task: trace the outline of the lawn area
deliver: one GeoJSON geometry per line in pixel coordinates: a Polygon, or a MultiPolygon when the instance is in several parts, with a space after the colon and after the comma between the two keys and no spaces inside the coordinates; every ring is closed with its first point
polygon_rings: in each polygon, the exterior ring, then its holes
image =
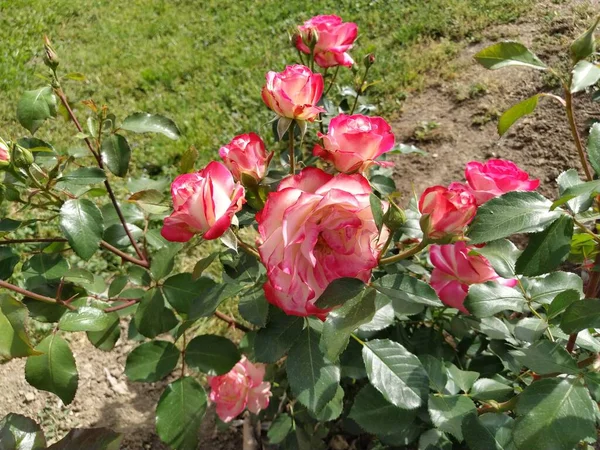
{"type": "MultiPolygon", "coordinates": [[[[61,73],[82,72],[88,77],[85,82],[68,82],[67,90],[72,100],[92,98],[99,104],[106,103],[119,118],[138,110],[164,114],[174,119],[185,137],[177,143],[160,137],[150,141],[135,139],[139,145],[133,160],[156,175],[172,165],[189,144],[199,148],[203,162],[214,157],[219,146],[240,133],[255,130],[264,135],[270,134],[270,113],[260,100],[260,89],[268,70],[280,70],[297,55],[289,45],[287,35],[299,24],[316,14],[336,14],[359,24],[359,40],[351,53],[358,62],[369,52],[376,53],[377,61],[372,71],[373,78],[382,81],[372,89],[371,94],[381,113],[389,118],[397,114],[405,93],[423,83],[425,72],[443,67],[465,42],[476,39],[481,31],[491,24],[513,21],[529,9],[532,0],[313,0],[256,0],[252,3],[233,0],[178,1],[138,0],[115,2],[104,0],[11,0],[0,3],[0,93],[0,131],[5,138],[17,137],[25,133],[15,120],[15,105],[22,91],[39,86],[43,81],[37,77],[47,69],[41,64],[42,35],[49,34],[61,59],[61,73]]],[[[37,136],[63,146],[78,145],[73,133],[58,122],[40,129],[37,136]]],[[[351,71],[344,70],[342,81],[351,82],[351,71]]],[[[83,117],[86,112],[79,105],[78,114],[83,117]]]]}

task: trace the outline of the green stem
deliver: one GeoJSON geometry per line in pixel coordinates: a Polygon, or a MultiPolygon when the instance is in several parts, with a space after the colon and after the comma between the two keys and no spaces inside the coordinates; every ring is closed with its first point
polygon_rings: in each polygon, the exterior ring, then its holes
{"type": "Polygon", "coordinates": [[[323,92],[323,97],[327,96],[327,95],[331,89],[336,80],[339,70],[340,67],[339,64],[336,68],[330,83],[328,87],[324,93],[323,92]]]}
{"type": "Polygon", "coordinates": [[[517,406],[518,396],[514,396],[514,397],[507,401],[502,403],[499,403],[495,401],[491,401],[483,406],[477,409],[477,413],[480,415],[484,413],[491,412],[504,412],[513,410],[517,406]]]}
{"type": "Polygon", "coordinates": [[[357,86],[356,92],[357,91],[352,108],[351,109],[350,114],[351,116],[354,112],[358,102],[358,100],[362,91],[365,80],[366,81],[370,66],[367,66],[365,70],[364,74],[360,83],[361,84],[357,86]]]}
{"type": "Polygon", "coordinates": [[[290,170],[290,174],[293,175],[295,174],[295,166],[294,143],[294,133],[295,121],[292,121],[292,122],[288,130],[289,148],[289,158],[290,170]]]}
{"type": "Polygon", "coordinates": [[[386,258],[381,258],[378,265],[385,265],[395,263],[402,260],[414,255],[418,253],[427,247],[428,243],[426,239],[423,239],[417,246],[412,247],[407,250],[396,255],[391,256],[386,258]]]}
{"type": "Polygon", "coordinates": [[[260,260],[260,255],[256,248],[245,242],[235,233],[234,234],[237,239],[239,246],[245,251],[252,256],[253,256],[259,260],[260,260]]]}
{"type": "Polygon", "coordinates": [[[355,340],[360,344],[363,346],[365,346],[365,342],[358,338],[355,334],[351,333],[351,337],[355,340]]]}
{"type": "Polygon", "coordinates": [[[572,136],[574,140],[581,163],[585,174],[588,181],[592,181],[593,177],[586,159],[583,146],[575,120],[572,99],[573,98],[568,85],[564,84],[565,99],[565,103],[566,112],[572,136]]]}

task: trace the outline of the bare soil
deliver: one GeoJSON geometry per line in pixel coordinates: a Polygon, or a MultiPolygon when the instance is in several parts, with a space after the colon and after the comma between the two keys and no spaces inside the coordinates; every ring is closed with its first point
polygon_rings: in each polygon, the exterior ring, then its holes
{"type": "MultiPolygon", "coordinates": [[[[559,66],[571,39],[591,21],[591,11],[597,10],[598,2],[571,1],[557,5],[549,1],[540,3],[539,10],[520,23],[491,28],[483,41],[469,46],[453,63],[454,79],[438,79],[427,88],[410,96],[404,104],[400,119],[393,124],[399,142],[413,143],[429,153],[425,156],[408,154],[396,158],[396,179],[399,189],[409,198],[414,192],[418,195],[428,186],[464,180],[463,172],[466,162],[496,157],[510,159],[542,181],[541,192],[550,198],[556,195],[555,178],[563,170],[579,166],[576,152],[561,105],[549,99],[542,99],[536,112],[520,121],[500,140],[496,130],[497,119],[500,113],[519,101],[541,91],[554,92],[556,88],[549,77],[542,72],[520,68],[509,68],[498,71],[488,71],[476,65],[472,58],[477,51],[493,42],[503,39],[514,39],[529,45],[545,61],[559,66]]],[[[24,378],[24,360],[15,360],[0,367],[0,417],[11,412],[23,414],[41,422],[50,441],[56,441],[74,427],[109,427],[124,433],[122,449],[133,450],[166,449],[154,433],[154,408],[168,380],[153,384],[129,383],[123,372],[126,356],[136,344],[121,339],[113,352],[105,353],[94,348],[82,334],[72,333],[69,337],[79,369],[79,389],[73,403],[65,407],[54,395],[37,391],[28,385],[24,378]]],[[[214,412],[210,411],[201,433],[201,448],[208,450],[241,449],[241,433],[239,428],[216,432],[214,412]]],[[[587,118],[600,116],[600,106],[590,102],[585,94],[575,99],[581,134],[585,136],[587,118]]]]}

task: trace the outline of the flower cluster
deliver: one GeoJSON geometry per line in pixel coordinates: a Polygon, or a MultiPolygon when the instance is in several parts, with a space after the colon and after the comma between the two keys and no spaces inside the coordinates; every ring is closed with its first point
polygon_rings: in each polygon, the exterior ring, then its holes
{"type": "Polygon", "coordinates": [[[210,400],[216,404],[216,411],[219,418],[225,422],[229,422],[247,408],[251,412],[256,414],[267,408],[271,396],[270,383],[263,381],[265,376],[265,364],[252,364],[245,356],[226,374],[218,376],[208,377],[208,382],[211,389],[210,400]]]}
{"type": "MultiPolygon", "coordinates": [[[[530,179],[528,174],[511,161],[496,159],[491,159],[484,164],[474,161],[467,164],[465,171],[466,185],[455,182],[446,187],[434,186],[425,190],[419,201],[419,210],[425,216],[421,222],[424,233],[430,241],[445,241],[460,238],[464,232],[465,228],[474,218],[479,206],[491,199],[511,191],[529,191],[537,189],[540,180],[530,179]]],[[[463,304],[470,285],[490,281],[496,281],[511,287],[517,283],[516,279],[507,280],[499,277],[486,258],[476,253],[476,249],[460,241],[453,244],[439,245],[432,245],[430,249],[430,259],[434,268],[431,275],[430,283],[444,304],[469,314],[463,304]]]]}

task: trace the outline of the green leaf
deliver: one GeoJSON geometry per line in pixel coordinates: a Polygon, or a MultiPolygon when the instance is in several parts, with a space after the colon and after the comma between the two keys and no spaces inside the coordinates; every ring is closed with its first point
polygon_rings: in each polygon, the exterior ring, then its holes
{"type": "Polygon", "coordinates": [[[547,321],[536,317],[527,317],[522,319],[515,325],[514,332],[515,337],[519,340],[532,343],[538,340],[544,333],[548,326],[547,321]]]}
{"type": "Polygon", "coordinates": [[[34,350],[27,335],[25,324],[28,317],[28,310],[22,303],[7,295],[0,295],[0,361],[18,357],[25,357],[33,355],[39,355],[40,353],[34,350]]]}
{"type": "Polygon", "coordinates": [[[392,178],[386,176],[380,175],[375,175],[371,177],[370,182],[374,189],[378,191],[382,196],[386,196],[394,193],[397,189],[395,183],[392,178]]]}
{"type": "Polygon", "coordinates": [[[570,246],[573,233],[573,219],[569,216],[563,215],[543,231],[531,235],[527,246],[516,262],[516,273],[528,276],[536,276],[551,272],[559,266],[568,256],[570,252],[570,246]]]}
{"type": "Polygon", "coordinates": [[[90,342],[97,348],[103,351],[111,351],[120,337],[121,333],[119,315],[116,313],[109,313],[110,321],[104,329],[97,331],[91,331],[87,332],[87,336],[90,342]]]}
{"type": "Polygon", "coordinates": [[[261,328],[266,326],[269,308],[269,304],[265,297],[263,288],[260,285],[249,291],[244,292],[244,294],[240,296],[238,306],[239,313],[247,321],[261,328]]]}
{"type": "Polygon", "coordinates": [[[383,215],[384,215],[381,201],[375,194],[371,193],[369,197],[370,205],[374,220],[378,230],[381,230],[383,223],[383,215]]]}
{"type": "Polygon", "coordinates": [[[187,318],[192,308],[192,304],[196,301],[201,301],[203,293],[216,286],[214,281],[206,277],[202,277],[194,281],[191,273],[182,273],[170,277],[164,281],[162,288],[164,295],[171,306],[181,315],[187,318]]]}
{"type": "Polygon", "coordinates": [[[439,393],[443,393],[448,380],[447,371],[442,362],[442,361],[428,354],[421,354],[419,358],[429,378],[429,385],[431,389],[439,393]]]}
{"type": "Polygon", "coordinates": [[[315,414],[309,411],[308,411],[310,416],[313,417],[320,422],[328,422],[337,419],[341,414],[343,410],[344,404],[344,389],[338,385],[334,398],[327,403],[324,408],[320,410],[318,414],[315,414]]]}
{"type": "Polygon", "coordinates": [[[587,328],[600,328],[600,299],[585,299],[575,302],[574,302],[567,307],[561,319],[560,327],[565,333],[570,334],[575,333],[587,328]]]}
{"type": "Polygon", "coordinates": [[[537,94],[529,98],[514,105],[507,110],[500,116],[497,127],[499,135],[501,136],[505,134],[515,122],[524,116],[533,113],[537,107],[540,94],[537,94]]]}
{"type": "Polygon", "coordinates": [[[596,436],[595,423],[595,408],[587,390],[578,379],[571,378],[548,378],[534,382],[520,394],[516,409],[517,418],[513,430],[513,438],[518,450],[534,449],[572,450],[579,441],[589,438],[595,440],[596,436]]]}
{"type": "Polygon", "coordinates": [[[357,394],[350,412],[349,418],[353,420],[363,429],[367,432],[388,440],[400,441],[403,436],[407,435],[415,428],[416,410],[410,411],[399,408],[393,405],[386,400],[380,392],[371,385],[367,383],[357,394]]]}
{"type": "Polygon", "coordinates": [[[217,256],[219,256],[219,252],[213,252],[208,256],[199,260],[194,267],[192,274],[193,278],[196,279],[200,277],[206,269],[210,266],[217,256]]]}
{"type": "Polygon", "coordinates": [[[473,248],[469,254],[474,253],[480,254],[486,258],[497,273],[504,278],[511,278],[515,276],[515,264],[521,252],[512,242],[506,239],[501,239],[489,242],[484,247],[478,248],[473,248]]]}
{"type": "Polygon", "coordinates": [[[0,422],[0,449],[5,450],[42,450],[46,449],[46,440],[43,432],[41,428],[36,422],[29,418],[18,414],[8,413],[0,422]]]}
{"type": "Polygon", "coordinates": [[[591,126],[587,143],[587,148],[588,158],[590,163],[597,175],[600,175],[600,122],[596,122],[591,126]]]}
{"type": "Polygon", "coordinates": [[[512,431],[514,424],[514,419],[504,414],[487,413],[480,416],[473,414],[469,415],[463,420],[462,429],[465,441],[471,450],[517,450],[513,442],[512,431]]]}
{"type": "Polygon", "coordinates": [[[170,244],[161,248],[153,255],[150,270],[151,275],[155,280],[159,280],[169,275],[173,269],[174,265],[174,258],[182,248],[182,244],[170,244]]]}
{"type": "Polygon", "coordinates": [[[317,415],[335,396],[340,380],[340,369],[325,356],[319,346],[320,335],[309,325],[301,334],[299,338],[290,350],[286,362],[286,371],[290,387],[296,398],[312,412],[317,415]]]}
{"type": "Polygon", "coordinates": [[[199,158],[199,153],[197,149],[192,145],[185,151],[181,157],[179,164],[180,173],[184,174],[193,171],[196,162],[199,158]]]}
{"type": "Polygon", "coordinates": [[[170,119],[161,115],[138,112],[126,117],[120,128],[137,133],[145,133],[149,132],[154,133],[160,133],[173,140],[177,140],[181,135],[179,130],[174,122],[170,119]]]}
{"type": "Polygon", "coordinates": [[[374,316],[376,311],[376,307],[375,303],[376,293],[372,288],[364,291],[363,295],[359,295],[348,301],[339,308],[334,310],[329,313],[323,327],[323,331],[321,339],[321,345],[324,350],[327,357],[332,361],[336,361],[341,353],[345,350],[352,332],[357,329],[360,325],[370,322],[374,316]]]}
{"type": "Polygon", "coordinates": [[[536,192],[520,192],[514,191],[490,200],[478,208],[477,214],[470,226],[467,234],[471,244],[478,244],[508,237],[517,233],[529,233],[543,230],[563,214],[559,211],[550,211],[551,202],[536,192]]]}
{"type": "Polygon", "coordinates": [[[550,320],[556,317],[562,313],[566,310],[568,306],[577,301],[581,299],[580,294],[578,291],[571,289],[567,289],[557,295],[549,306],[547,312],[547,319],[550,320]]]}
{"type": "Polygon", "coordinates": [[[207,317],[212,316],[221,302],[237,295],[243,290],[248,288],[248,286],[231,282],[225,282],[223,283],[213,285],[201,293],[197,299],[191,303],[189,318],[191,320],[195,320],[201,317],[207,317]]]}
{"type": "Polygon", "coordinates": [[[589,28],[572,43],[570,49],[571,59],[574,64],[586,58],[594,53],[596,46],[594,37],[594,33],[600,21],[600,16],[590,28],[589,28]]]}
{"type": "Polygon", "coordinates": [[[541,60],[521,43],[510,41],[505,41],[494,44],[478,52],[474,57],[477,62],[488,69],[494,70],[509,66],[523,66],[539,70],[545,70],[546,66],[541,60]]]}
{"type": "Polygon", "coordinates": [[[38,253],[25,262],[23,265],[22,273],[28,282],[30,288],[29,280],[33,278],[37,279],[41,278],[46,281],[58,280],[67,274],[69,270],[69,264],[60,253],[51,254],[43,253],[38,253]]]}
{"type": "Polygon", "coordinates": [[[449,364],[447,371],[451,379],[463,392],[467,393],[471,388],[480,375],[478,372],[472,371],[465,371],[460,369],[453,364],[449,364]]]}
{"type": "Polygon", "coordinates": [[[275,419],[271,424],[267,432],[267,436],[271,445],[281,444],[285,439],[293,430],[293,419],[287,414],[283,413],[278,415],[275,419]]]}
{"type": "Polygon", "coordinates": [[[150,214],[160,214],[170,210],[170,207],[164,204],[165,196],[162,192],[152,189],[139,191],[131,195],[127,201],[134,202],[143,210],[150,214]]]}
{"type": "Polygon", "coordinates": [[[60,213],[60,227],[74,251],[84,260],[89,260],[97,250],[102,239],[103,229],[103,219],[102,214],[95,204],[86,199],[72,199],[66,201],[61,208],[60,213]]]}
{"type": "Polygon", "coordinates": [[[453,450],[453,443],[448,439],[447,434],[435,429],[430,429],[422,434],[419,439],[419,445],[418,450],[453,450]]]}
{"type": "Polygon", "coordinates": [[[70,332],[85,331],[101,331],[107,328],[114,321],[114,317],[97,308],[83,306],[73,311],[67,311],[61,318],[58,325],[61,330],[70,332]]]}
{"type": "Polygon", "coordinates": [[[532,302],[536,302],[542,304],[550,303],[558,294],[568,289],[572,289],[578,292],[583,296],[583,281],[577,274],[557,271],[545,276],[525,279],[527,292],[532,302]]]}
{"type": "Polygon", "coordinates": [[[207,396],[201,385],[194,379],[190,377],[185,377],[177,380],[167,386],[158,403],[156,411],[156,429],[161,440],[175,450],[196,450],[198,445],[198,432],[207,407],[207,396]]]}
{"type": "Polygon", "coordinates": [[[209,375],[222,375],[230,371],[241,358],[238,348],[228,339],[222,336],[210,335],[200,335],[191,340],[186,349],[185,356],[185,360],[189,367],[196,369],[209,375]]]}
{"type": "Polygon", "coordinates": [[[173,312],[169,309],[165,307],[164,297],[159,289],[151,289],[145,294],[136,311],[134,318],[135,325],[140,334],[149,338],[154,338],[159,335],[170,330],[176,326],[178,322],[173,312]]]}
{"type": "Polygon", "coordinates": [[[25,367],[25,376],[28,383],[37,389],[47,391],[55,394],[67,405],[71,403],[74,398],[78,385],[78,375],[75,360],[67,342],[58,333],[52,333],[41,341],[35,348],[35,350],[44,354],[37,356],[30,356],[27,360],[25,367]]]}
{"type": "Polygon", "coordinates": [[[552,203],[551,209],[553,210],[558,207],[577,197],[579,197],[583,199],[587,199],[594,195],[600,194],[600,180],[596,180],[592,181],[584,182],[568,188],[563,191],[559,199],[552,203]]]}
{"type": "Polygon", "coordinates": [[[570,88],[571,93],[579,92],[597,83],[600,78],[600,68],[594,64],[584,60],[577,63],[572,72],[572,80],[570,88]]]}
{"type": "Polygon", "coordinates": [[[122,437],[122,435],[106,428],[93,428],[89,429],[78,429],[72,430],[62,439],[48,448],[48,450],[119,450],[122,437]]]}
{"type": "Polygon", "coordinates": [[[111,283],[109,287],[108,293],[108,297],[111,298],[118,296],[119,293],[121,293],[128,283],[129,279],[126,275],[122,275],[116,277],[111,283]]]}
{"type": "Polygon", "coordinates": [[[476,412],[476,407],[472,400],[464,396],[438,396],[431,394],[429,395],[428,410],[432,423],[440,430],[451,434],[460,441],[463,441],[462,426],[463,420],[468,416],[476,412]]]}
{"type": "Polygon", "coordinates": [[[332,308],[342,304],[360,294],[364,289],[366,285],[363,281],[356,278],[340,278],[332,281],[318,299],[316,300],[315,305],[321,308],[332,308]]]}
{"type": "Polygon", "coordinates": [[[522,312],[526,306],[526,299],[520,291],[500,284],[493,281],[484,283],[471,285],[464,303],[465,308],[472,314],[477,317],[490,317],[502,311],[507,310],[522,312]]]}
{"type": "Polygon", "coordinates": [[[175,368],[179,359],[180,353],[177,347],[172,343],[165,341],[154,340],[142,344],[135,348],[127,357],[125,368],[125,373],[129,380],[140,382],[155,382],[164,378],[172,372],[175,368]]]}
{"type": "Polygon", "coordinates": [[[25,128],[30,131],[32,135],[40,128],[44,121],[52,117],[56,117],[57,107],[57,100],[55,94],[50,86],[46,86],[36,90],[25,91],[21,97],[17,105],[17,118],[20,124],[25,128]]]}
{"type": "MultiPolygon", "coordinates": [[[[570,169],[561,173],[556,180],[559,186],[559,195],[563,196],[565,191],[569,188],[583,184],[576,169],[570,169]]],[[[567,203],[569,207],[573,212],[578,213],[584,212],[586,210],[591,206],[592,200],[589,195],[584,194],[568,201],[567,203]]]]}
{"type": "Polygon", "coordinates": [[[64,277],[64,281],[71,282],[71,283],[84,285],[86,284],[93,283],[94,279],[94,275],[90,272],[84,269],[72,268],[64,277]]]}
{"type": "Polygon", "coordinates": [[[118,134],[113,134],[104,138],[101,145],[101,156],[104,163],[113,174],[119,177],[123,177],[127,174],[131,156],[131,149],[125,137],[118,134]]]}
{"type": "Polygon", "coordinates": [[[0,247],[0,280],[6,280],[11,277],[15,267],[20,259],[18,255],[9,247],[0,247]]]}
{"type": "Polygon", "coordinates": [[[61,177],[55,181],[60,182],[68,183],[76,185],[87,185],[101,183],[106,180],[106,176],[103,170],[99,168],[95,167],[82,167],[71,172],[61,177]]]}
{"type": "Polygon", "coordinates": [[[479,378],[473,385],[469,394],[474,398],[481,401],[488,401],[492,400],[497,401],[503,401],[515,391],[512,387],[493,379],[487,378],[479,378]]]}
{"type": "Polygon", "coordinates": [[[272,307],[269,313],[269,320],[266,327],[258,330],[254,343],[257,362],[274,363],[284,356],[298,338],[303,329],[304,322],[302,317],[294,316],[288,316],[278,308],[272,307]]]}
{"type": "Polygon", "coordinates": [[[398,299],[413,303],[429,306],[443,306],[433,288],[426,283],[414,277],[404,274],[389,274],[372,282],[372,286],[378,291],[387,296],[393,299],[398,299]]]}
{"type": "Polygon", "coordinates": [[[418,358],[398,343],[385,339],[377,339],[365,343],[362,352],[368,377],[372,385],[392,404],[403,409],[416,409],[424,403],[427,396],[429,380],[426,373],[418,358]]]}
{"type": "Polygon", "coordinates": [[[561,373],[576,374],[579,372],[576,362],[570,354],[564,349],[563,344],[559,343],[543,340],[535,343],[525,349],[512,351],[511,354],[523,365],[539,374],[561,373]]]}

